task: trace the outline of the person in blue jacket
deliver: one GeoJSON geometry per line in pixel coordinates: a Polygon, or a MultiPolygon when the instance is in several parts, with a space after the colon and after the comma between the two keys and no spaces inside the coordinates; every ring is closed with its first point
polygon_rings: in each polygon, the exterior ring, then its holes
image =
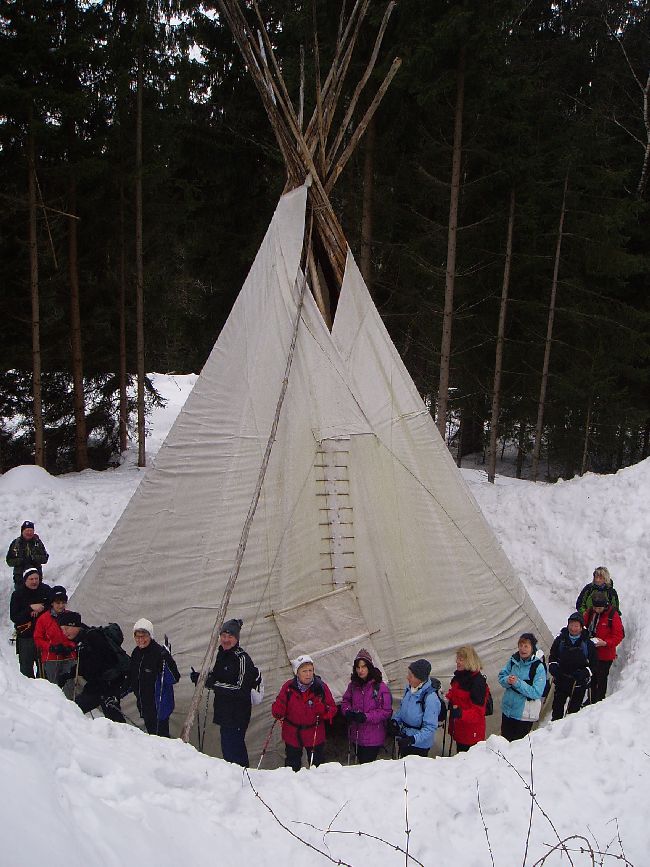
{"type": "Polygon", "coordinates": [[[400,758],[409,755],[427,756],[433,744],[438,724],[441,705],[440,700],[430,680],[431,664],[427,659],[419,659],[409,665],[407,675],[407,686],[399,708],[388,723],[388,733],[396,737],[400,758]]]}
{"type": "Polygon", "coordinates": [[[539,717],[547,679],[546,668],[537,655],[537,639],[533,633],[523,633],[518,640],[518,649],[499,672],[499,681],[505,692],[502,701],[501,735],[510,742],[526,737],[531,730],[534,723],[539,717]]]}

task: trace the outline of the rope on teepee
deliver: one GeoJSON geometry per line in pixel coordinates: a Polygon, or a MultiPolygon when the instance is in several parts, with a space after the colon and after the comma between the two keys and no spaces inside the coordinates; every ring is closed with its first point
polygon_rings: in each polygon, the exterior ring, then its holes
{"type": "MultiPolygon", "coordinates": [[[[296,281],[299,293],[292,337],[279,396],[272,424],[254,492],[243,527],[233,567],[225,587],[212,630],[209,644],[205,653],[194,692],[181,733],[181,740],[188,742],[208,673],[217,649],[221,627],[238,577],[248,541],[249,534],[260,497],[270,458],[288,385],[289,376],[295,352],[299,326],[301,318],[307,282],[306,268],[301,267],[296,281]]],[[[306,250],[311,247],[311,225],[306,243],[306,250]]]]}

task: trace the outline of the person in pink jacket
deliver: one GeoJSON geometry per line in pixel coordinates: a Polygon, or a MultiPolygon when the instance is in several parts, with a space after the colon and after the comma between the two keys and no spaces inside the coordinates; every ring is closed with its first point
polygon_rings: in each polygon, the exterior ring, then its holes
{"type": "Polygon", "coordinates": [[[389,688],[383,680],[381,671],[374,666],[370,653],[362,648],[356,656],[350,681],[342,700],[341,711],[348,723],[348,739],[359,764],[375,761],[385,740],[387,723],[392,714],[392,698],[389,688]]]}

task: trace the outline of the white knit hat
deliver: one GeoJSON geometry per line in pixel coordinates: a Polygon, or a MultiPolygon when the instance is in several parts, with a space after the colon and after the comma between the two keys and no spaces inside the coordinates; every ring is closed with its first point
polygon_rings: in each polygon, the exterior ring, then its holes
{"type": "Polygon", "coordinates": [[[309,664],[314,664],[313,659],[309,655],[303,654],[304,655],[299,655],[296,659],[292,660],[291,663],[294,673],[297,674],[299,669],[302,665],[309,664]]]}
{"type": "Polygon", "coordinates": [[[133,632],[140,631],[140,630],[148,632],[152,639],[154,638],[154,631],[153,624],[148,620],[144,618],[141,618],[136,621],[133,628],[133,632]]]}

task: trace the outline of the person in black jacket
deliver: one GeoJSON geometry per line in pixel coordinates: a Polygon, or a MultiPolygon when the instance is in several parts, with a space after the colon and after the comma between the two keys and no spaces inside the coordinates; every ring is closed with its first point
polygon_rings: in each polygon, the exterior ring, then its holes
{"type": "Polygon", "coordinates": [[[131,662],[129,676],[131,688],[136,698],[138,710],[143,719],[147,733],[170,738],[169,719],[174,707],[173,685],[179,681],[180,677],[177,666],[168,649],[155,641],[153,625],[149,620],[141,618],[134,625],[134,638],[137,645],[131,655],[131,662]]]}
{"type": "MultiPolygon", "coordinates": [[[[260,673],[253,663],[250,657],[239,645],[240,631],[244,621],[231,619],[225,622],[221,628],[220,643],[214,667],[206,679],[206,687],[215,691],[213,722],[220,726],[221,747],[224,760],[246,767],[250,764],[245,743],[245,735],[251,716],[251,689],[257,686],[261,678],[260,673]]],[[[195,684],[198,678],[198,672],[192,671],[191,678],[195,684]]]]}
{"type": "Polygon", "coordinates": [[[47,563],[49,556],[42,541],[35,532],[34,525],[32,521],[24,521],[21,527],[21,535],[11,542],[6,557],[7,565],[13,568],[14,585],[16,590],[22,586],[24,573],[30,568],[35,567],[42,579],[42,565],[47,563]]]}
{"type": "Polygon", "coordinates": [[[597,652],[584,625],[582,616],[576,611],[569,616],[567,624],[555,639],[549,654],[549,672],[553,678],[555,686],[552,710],[552,720],[562,719],[566,713],[574,713],[580,710],[594,670],[597,664],[597,652]]]}
{"type": "Polygon", "coordinates": [[[77,645],[77,674],[86,680],[82,692],[74,699],[84,714],[100,706],[105,717],[115,722],[126,723],[120,707],[120,699],[123,693],[124,677],[118,670],[116,653],[100,628],[85,626],[78,612],[66,611],[59,616],[59,625],[65,636],[77,645]]]}
{"type": "Polygon", "coordinates": [[[34,626],[38,617],[50,607],[52,588],[42,582],[41,575],[36,567],[30,567],[25,572],[23,585],[12,592],[10,603],[10,618],[16,627],[16,652],[19,658],[20,671],[25,677],[35,678],[34,666],[37,661],[37,652],[34,640],[34,626]]]}

